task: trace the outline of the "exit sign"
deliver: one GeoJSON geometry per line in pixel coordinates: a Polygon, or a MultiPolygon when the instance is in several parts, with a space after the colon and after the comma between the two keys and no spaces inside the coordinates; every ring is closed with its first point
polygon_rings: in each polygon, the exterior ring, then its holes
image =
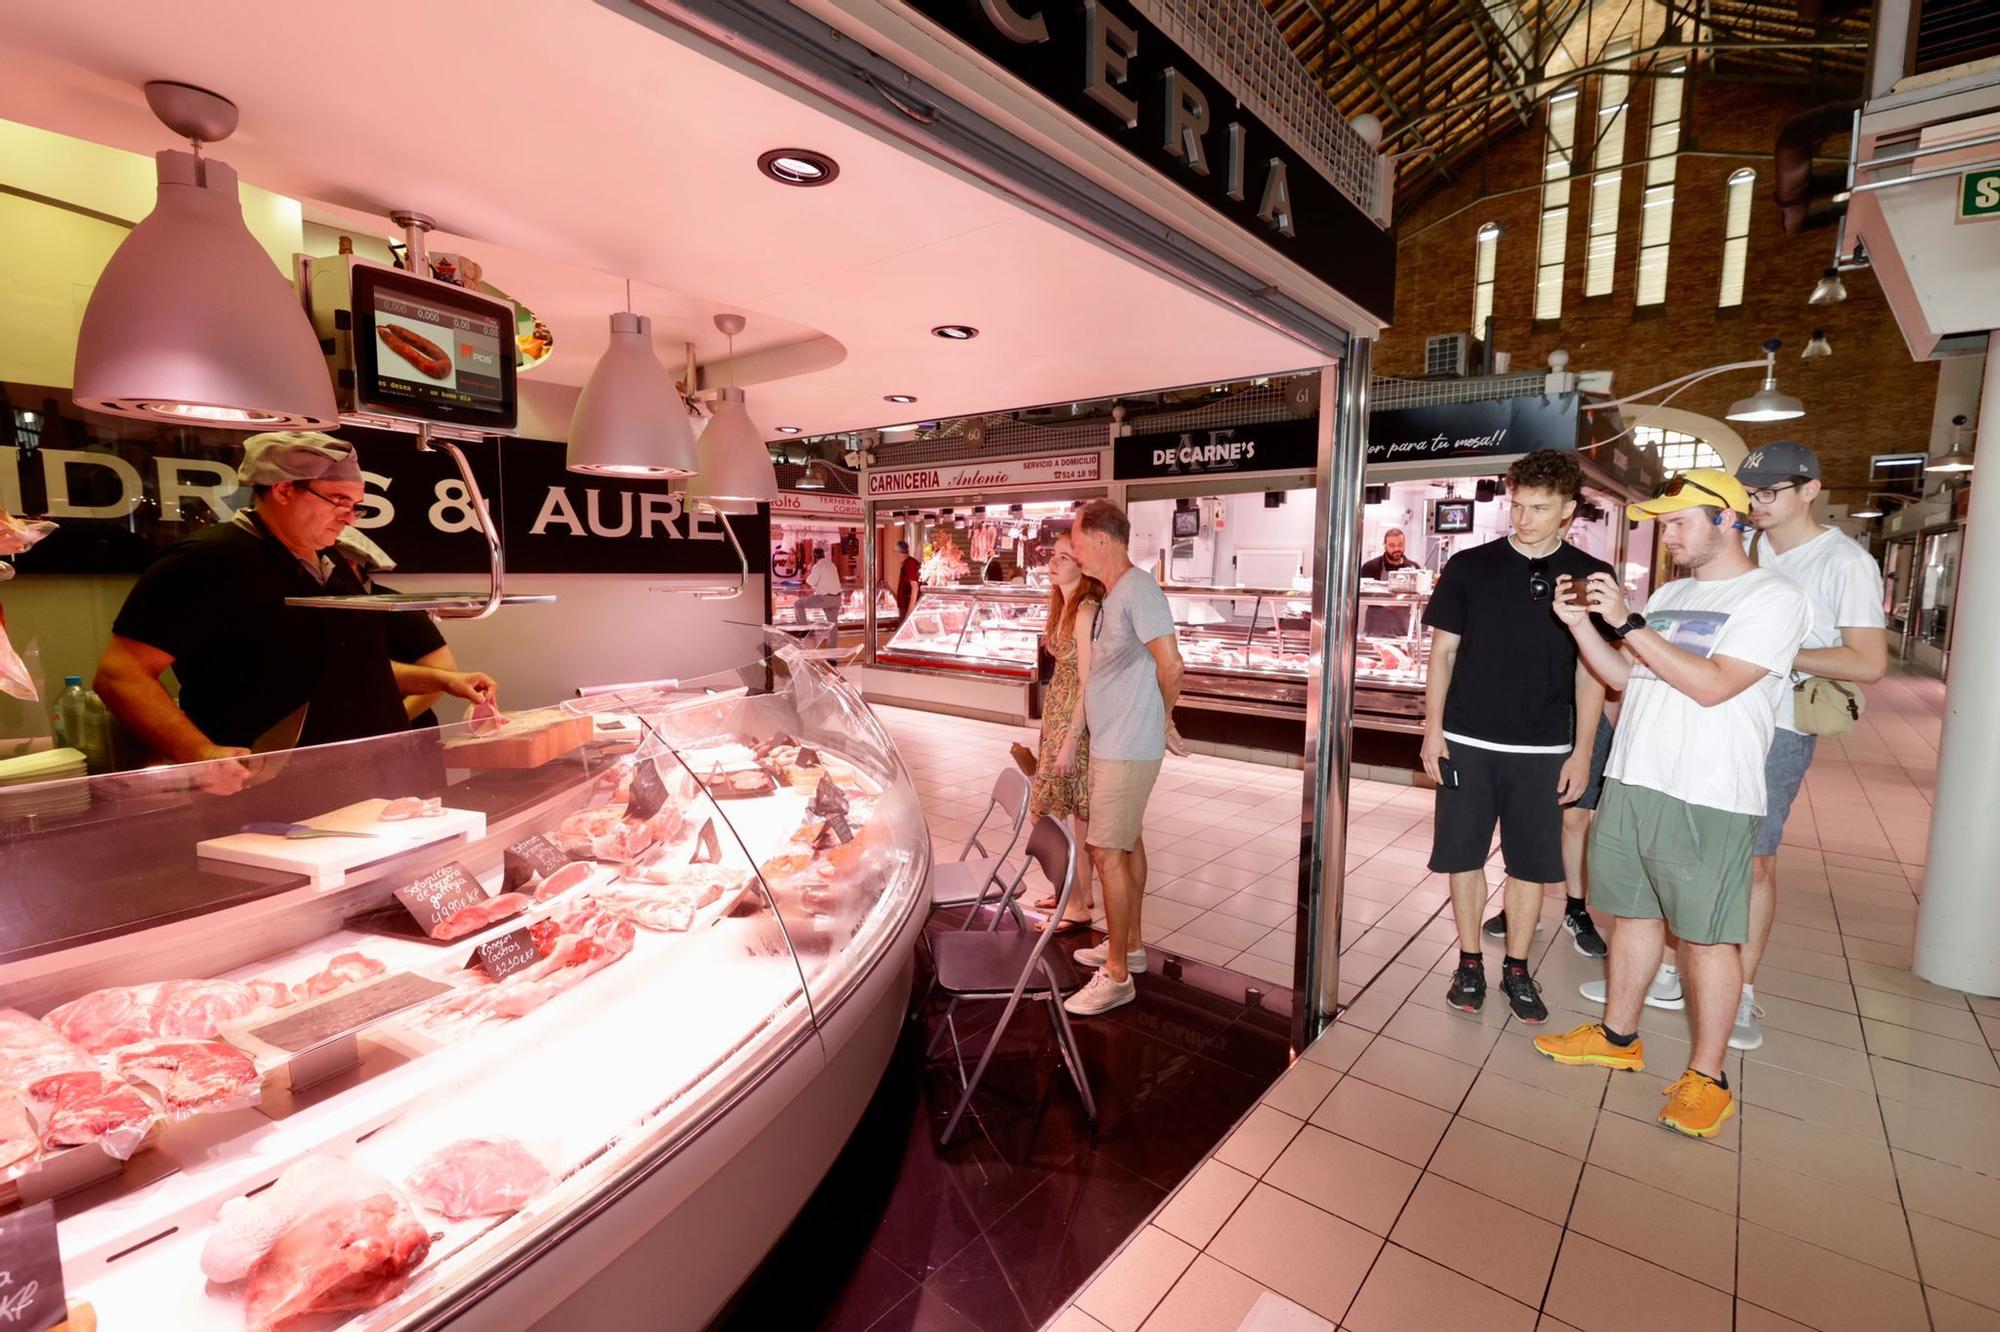
{"type": "Polygon", "coordinates": [[[1958,207],[1959,220],[1988,219],[2000,217],[2000,168],[1989,168],[1964,173],[1961,177],[1958,207]]]}

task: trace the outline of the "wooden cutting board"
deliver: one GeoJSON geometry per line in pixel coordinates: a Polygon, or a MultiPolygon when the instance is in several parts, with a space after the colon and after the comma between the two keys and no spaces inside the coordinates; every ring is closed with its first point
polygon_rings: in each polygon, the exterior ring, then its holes
{"type": "Polygon", "coordinates": [[[501,731],[483,736],[462,732],[447,740],[443,747],[447,766],[474,769],[528,769],[538,767],[570,753],[593,740],[594,720],[590,714],[574,715],[553,713],[543,716],[509,718],[501,731]]]}

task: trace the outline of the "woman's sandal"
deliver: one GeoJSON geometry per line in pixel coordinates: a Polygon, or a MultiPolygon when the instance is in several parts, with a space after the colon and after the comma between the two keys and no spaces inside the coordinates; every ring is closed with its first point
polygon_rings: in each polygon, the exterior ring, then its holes
{"type": "MultiPolygon", "coordinates": [[[[1065,916],[1054,924],[1055,933],[1061,933],[1090,929],[1094,922],[1087,912],[1083,917],[1065,916]]],[[[1048,929],[1050,924],[1046,920],[1037,926],[1038,931],[1048,929]]]]}

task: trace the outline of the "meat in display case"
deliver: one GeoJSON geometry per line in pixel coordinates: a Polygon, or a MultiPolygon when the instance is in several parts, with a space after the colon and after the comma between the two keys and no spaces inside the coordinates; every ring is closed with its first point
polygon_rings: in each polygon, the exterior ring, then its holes
{"type": "Polygon", "coordinates": [[[1284,589],[1220,588],[1167,584],[1163,588],[1177,624],[1177,635],[1186,670],[1181,706],[1286,714],[1303,711],[1310,639],[1310,597],[1284,589]]]}
{"type": "Polygon", "coordinates": [[[1422,619],[1429,597],[1421,592],[1370,592],[1365,581],[1359,603],[1354,702],[1355,725],[1380,730],[1421,731],[1430,640],[1422,619]]]}
{"type": "Polygon", "coordinates": [[[1022,679],[1035,675],[1038,639],[1046,623],[1047,592],[1018,585],[993,585],[924,587],[905,622],[878,655],[879,661],[900,665],[984,673],[1022,679]]]}
{"type": "MultiPolygon", "coordinates": [[[[801,613],[798,603],[812,594],[802,586],[774,586],[772,590],[773,624],[784,629],[801,624],[810,626],[824,623],[822,612],[816,609],[801,613]]],[[[843,627],[859,629],[865,625],[866,605],[861,589],[853,588],[843,592],[838,624],[843,627]]],[[[899,611],[893,594],[888,588],[877,588],[876,611],[878,624],[896,620],[899,611]]]]}
{"type": "Polygon", "coordinates": [[[55,1199],[66,1296],[92,1305],[102,1329],[439,1328],[613,1326],[702,1327],[783,1229],[847,1136],[893,1045],[907,999],[929,853],[919,804],[889,738],[846,682],[777,641],[765,659],[725,676],[606,694],[540,713],[232,761],[77,779],[66,803],[0,793],[0,877],[10,897],[0,943],[0,1209],[55,1199]]]}

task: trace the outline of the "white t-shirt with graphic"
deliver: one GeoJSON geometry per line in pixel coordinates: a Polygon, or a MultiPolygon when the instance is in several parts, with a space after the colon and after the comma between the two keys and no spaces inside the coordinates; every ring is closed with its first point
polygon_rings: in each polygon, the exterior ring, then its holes
{"type": "MultiPolygon", "coordinates": [[[[1777,570],[1798,583],[1807,595],[1811,610],[1811,623],[1802,646],[1814,649],[1842,646],[1841,628],[1885,628],[1886,619],[1882,603],[1881,569],[1863,547],[1837,528],[1825,527],[1812,539],[1782,553],[1776,551],[1767,535],[1755,540],[1755,557],[1761,567],[1777,570]]],[[[1778,726],[1797,734],[1792,704],[1788,696],[1778,711],[1778,726]]]]}
{"type": "Polygon", "coordinates": [[[1705,657],[1724,656],[1759,665],[1767,673],[1748,689],[1713,707],[1704,707],[1635,660],[1605,774],[1629,785],[1646,787],[1694,805],[1759,816],[1767,810],[1764,771],[1780,705],[1790,708],[1788,671],[1807,631],[1811,612],[1806,594],[1787,576],[1758,568],[1725,581],[1677,580],[1657,589],[1644,610],[1649,627],[1680,647],[1705,657]]]}

